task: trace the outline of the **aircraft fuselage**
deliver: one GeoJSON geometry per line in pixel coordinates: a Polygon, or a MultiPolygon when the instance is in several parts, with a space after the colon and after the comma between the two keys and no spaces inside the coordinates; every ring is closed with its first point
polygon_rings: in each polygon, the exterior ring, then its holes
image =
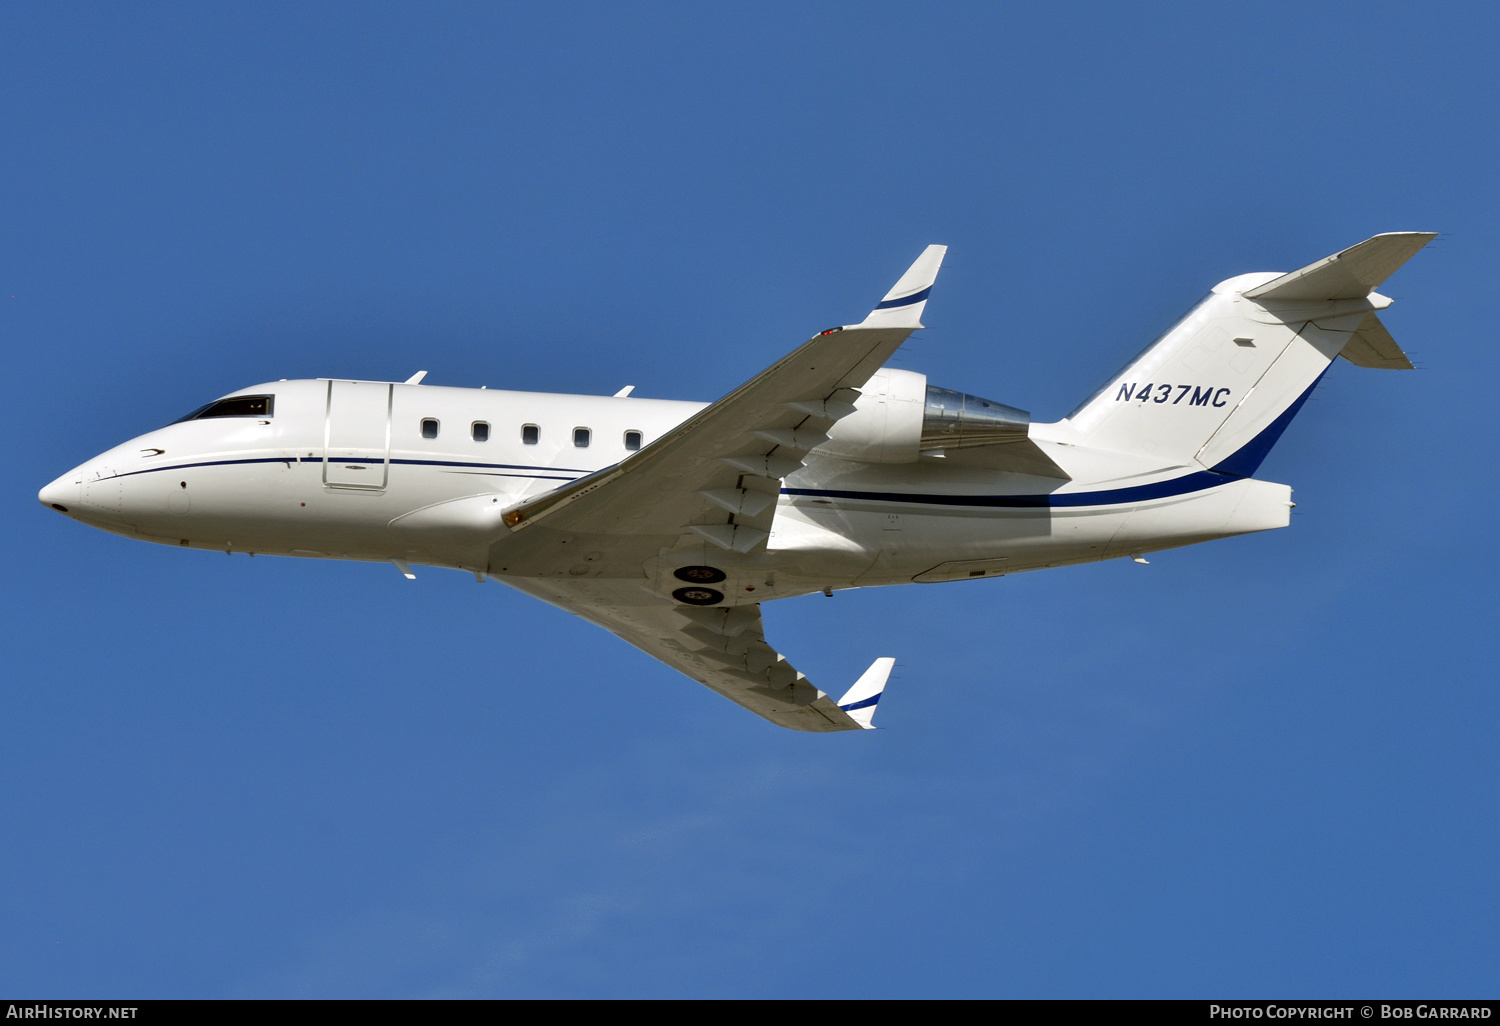
{"type": "MultiPolygon", "coordinates": [[[[448,567],[501,578],[598,577],[648,581],[655,572],[639,560],[613,565],[578,538],[571,555],[544,563],[507,557],[504,509],[626,459],[707,405],[690,402],[320,379],[273,382],[238,391],[231,396],[269,397],[265,412],[184,420],[137,437],[70,471],[42,490],[41,500],[92,526],[158,544],[241,553],[413,563],[448,567]]],[[[1162,466],[1126,454],[1092,451],[1047,437],[1067,426],[1031,425],[1031,439],[1092,490],[1051,478],[986,468],[982,451],[924,455],[907,463],[880,463],[813,455],[785,481],[769,543],[754,555],[705,549],[697,559],[730,569],[733,603],[850,587],[920,581],[962,580],[1129,555],[1285,525],[1290,503],[1287,487],[1231,477],[1148,497],[1140,486],[1181,479],[1188,468],[1162,466]]]]}

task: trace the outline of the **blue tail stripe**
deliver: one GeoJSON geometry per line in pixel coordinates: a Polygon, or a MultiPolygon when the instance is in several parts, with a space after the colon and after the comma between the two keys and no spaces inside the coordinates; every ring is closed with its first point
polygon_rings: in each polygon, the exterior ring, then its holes
{"type": "Polygon", "coordinates": [[[1270,424],[1247,443],[1213,468],[1215,472],[1241,477],[1252,477],[1287,427],[1327,372],[1327,367],[1315,381],[1281,414],[1270,424]]]}

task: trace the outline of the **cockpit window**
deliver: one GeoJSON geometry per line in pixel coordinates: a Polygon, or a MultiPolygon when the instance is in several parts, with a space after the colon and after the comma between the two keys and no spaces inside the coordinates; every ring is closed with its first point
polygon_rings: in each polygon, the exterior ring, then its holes
{"type": "Polygon", "coordinates": [[[179,419],[178,423],[192,420],[225,417],[242,417],[271,418],[274,410],[274,395],[256,395],[254,396],[236,396],[215,401],[179,419]]]}

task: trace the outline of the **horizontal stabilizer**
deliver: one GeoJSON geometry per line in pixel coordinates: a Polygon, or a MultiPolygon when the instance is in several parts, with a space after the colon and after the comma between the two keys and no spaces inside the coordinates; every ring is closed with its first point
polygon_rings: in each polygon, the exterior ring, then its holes
{"type": "Polygon", "coordinates": [[[1263,300],[1330,300],[1363,298],[1379,286],[1411,257],[1435,237],[1438,233],[1404,232],[1377,235],[1345,250],[1282,276],[1244,293],[1245,298],[1263,300]]]}
{"type": "Polygon", "coordinates": [[[1389,333],[1375,313],[1366,316],[1339,355],[1356,366],[1375,369],[1415,369],[1409,359],[1389,333]]]}
{"type": "Polygon", "coordinates": [[[876,659],[845,695],[838,701],[838,707],[864,729],[873,729],[872,719],[876,708],[895,663],[895,659],[891,657],[882,657],[876,659]]]}

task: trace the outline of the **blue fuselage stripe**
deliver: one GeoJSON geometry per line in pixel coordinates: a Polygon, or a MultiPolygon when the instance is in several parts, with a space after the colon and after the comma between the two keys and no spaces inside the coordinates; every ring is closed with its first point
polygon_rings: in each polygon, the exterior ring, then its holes
{"type": "MultiPolygon", "coordinates": [[[[388,461],[392,464],[429,466],[462,469],[529,472],[525,473],[504,473],[499,476],[520,476],[548,480],[571,481],[577,477],[558,475],[563,474],[586,475],[589,471],[550,467],[393,458],[388,461]],[[551,473],[535,473],[543,470],[551,473]]],[[[118,477],[202,467],[278,463],[324,464],[324,457],[299,457],[292,456],[217,460],[159,466],[114,475],[118,477]]],[[[386,463],[385,459],[360,457],[339,457],[331,461],[338,464],[355,463],[378,465],[386,463]]]]}
{"type": "MultiPolygon", "coordinates": [[[[920,505],[1020,509],[1043,509],[1125,504],[1194,493],[1238,480],[1240,476],[1212,471],[1200,471],[1157,483],[1109,490],[1065,493],[976,495],[795,488],[784,488],[781,493],[792,496],[920,505]]],[[[503,476],[568,482],[587,472],[566,468],[411,459],[390,459],[391,464],[488,471],[503,476]]],[[[120,477],[204,467],[295,462],[310,464],[324,464],[321,457],[262,457],[198,462],[148,468],[116,475],[120,477]]],[[[332,462],[380,465],[385,460],[363,457],[342,457],[332,462]]]]}
{"type": "Polygon", "coordinates": [[[1193,493],[1240,480],[1235,476],[1208,471],[1201,471],[1165,481],[1144,485],[1109,490],[1067,493],[992,495],[968,495],[785,488],[786,494],[865,501],[975,507],[1038,509],[1126,504],[1193,493]]]}

